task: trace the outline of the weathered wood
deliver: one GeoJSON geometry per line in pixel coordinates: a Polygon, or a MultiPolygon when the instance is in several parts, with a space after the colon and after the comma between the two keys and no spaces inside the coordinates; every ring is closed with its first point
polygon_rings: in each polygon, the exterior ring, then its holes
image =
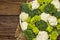
{"type": "Polygon", "coordinates": [[[1,1],[12,2],[19,2],[21,0],[0,0],[1,1]]]}
{"type": "Polygon", "coordinates": [[[20,3],[23,2],[30,1],[32,0],[0,0],[0,15],[19,15],[20,13],[20,3]]]}
{"type": "Polygon", "coordinates": [[[14,3],[4,2],[0,2],[0,15],[19,15],[20,11],[20,7],[19,3],[14,3]]]}
{"type": "Polygon", "coordinates": [[[0,40],[5,40],[3,39],[8,40],[14,40],[15,38],[15,33],[19,20],[18,22],[19,18],[18,16],[0,16],[0,40]]]}

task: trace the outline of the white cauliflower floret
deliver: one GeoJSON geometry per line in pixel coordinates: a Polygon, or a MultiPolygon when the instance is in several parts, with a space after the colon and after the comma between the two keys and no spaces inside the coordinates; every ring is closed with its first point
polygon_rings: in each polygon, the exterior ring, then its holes
{"type": "Polygon", "coordinates": [[[49,24],[52,26],[56,26],[57,24],[57,18],[54,16],[50,16],[48,19],[49,24]]]}
{"type": "Polygon", "coordinates": [[[32,8],[32,10],[36,9],[41,5],[36,1],[38,0],[34,0],[31,2],[32,8]]]}
{"type": "Polygon", "coordinates": [[[27,13],[23,12],[21,12],[20,17],[21,22],[22,21],[26,21],[26,19],[27,19],[29,15],[27,13]]]}
{"type": "Polygon", "coordinates": [[[19,25],[21,25],[21,28],[23,31],[27,29],[28,25],[28,23],[27,22],[23,22],[19,25]]]}
{"type": "Polygon", "coordinates": [[[46,13],[43,12],[40,16],[42,20],[44,20],[46,23],[50,15],[46,13]]]}
{"type": "Polygon", "coordinates": [[[53,0],[52,3],[58,10],[59,12],[60,10],[60,4],[59,0],[53,0]]]}
{"type": "Polygon", "coordinates": [[[48,40],[48,33],[45,31],[40,31],[37,36],[36,39],[37,40],[48,40]]]}
{"type": "Polygon", "coordinates": [[[20,25],[22,22],[20,19],[19,21],[20,25]]]}

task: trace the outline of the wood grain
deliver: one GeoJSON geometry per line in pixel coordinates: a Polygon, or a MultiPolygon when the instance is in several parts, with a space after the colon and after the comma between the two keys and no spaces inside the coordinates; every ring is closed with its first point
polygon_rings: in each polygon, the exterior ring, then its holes
{"type": "Polygon", "coordinates": [[[0,40],[5,40],[3,39],[8,40],[14,40],[15,38],[15,32],[19,21],[17,20],[19,20],[18,16],[0,16],[0,40]]]}
{"type": "Polygon", "coordinates": [[[21,2],[32,1],[30,0],[0,0],[0,15],[19,15],[21,10],[20,9],[20,4],[21,2]]]}
{"type": "Polygon", "coordinates": [[[20,11],[20,5],[17,3],[12,3],[4,2],[0,2],[0,15],[19,15],[20,11]]]}

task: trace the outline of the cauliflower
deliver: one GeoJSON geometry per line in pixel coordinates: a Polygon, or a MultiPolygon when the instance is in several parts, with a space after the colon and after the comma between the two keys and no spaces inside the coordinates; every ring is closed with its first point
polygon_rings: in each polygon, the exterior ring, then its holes
{"type": "Polygon", "coordinates": [[[36,1],[38,0],[35,0],[31,2],[32,8],[32,10],[36,9],[41,5],[36,1]]]}
{"type": "Polygon", "coordinates": [[[27,29],[28,25],[28,23],[26,22],[22,22],[21,24],[21,28],[23,31],[27,29]]]}
{"type": "Polygon", "coordinates": [[[21,21],[26,21],[29,15],[27,13],[23,12],[21,12],[20,17],[21,21]]]}
{"type": "Polygon", "coordinates": [[[59,12],[60,10],[60,4],[59,0],[53,0],[52,3],[58,10],[59,12]]]}
{"type": "Polygon", "coordinates": [[[20,19],[19,21],[20,25],[22,22],[20,19]]]}
{"type": "Polygon", "coordinates": [[[49,24],[53,26],[56,26],[57,24],[57,18],[54,16],[50,16],[48,19],[49,24]]]}
{"type": "Polygon", "coordinates": [[[43,12],[41,15],[40,15],[42,20],[46,22],[47,22],[47,18],[48,19],[50,15],[43,12]]]}
{"type": "Polygon", "coordinates": [[[37,40],[48,40],[48,33],[45,31],[40,31],[37,36],[36,39],[37,40]]]}

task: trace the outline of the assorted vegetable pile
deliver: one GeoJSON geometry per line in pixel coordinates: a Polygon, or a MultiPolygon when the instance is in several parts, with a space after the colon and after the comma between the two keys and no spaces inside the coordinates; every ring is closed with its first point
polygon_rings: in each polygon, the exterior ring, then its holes
{"type": "Polygon", "coordinates": [[[23,33],[27,39],[28,40],[57,40],[57,36],[60,35],[60,2],[57,0],[32,0],[34,1],[24,3],[22,2],[20,6],[21,8],[21,13],[19,17],[20,17],[20,22],[21,28],[23,32],[23,33]]]}

